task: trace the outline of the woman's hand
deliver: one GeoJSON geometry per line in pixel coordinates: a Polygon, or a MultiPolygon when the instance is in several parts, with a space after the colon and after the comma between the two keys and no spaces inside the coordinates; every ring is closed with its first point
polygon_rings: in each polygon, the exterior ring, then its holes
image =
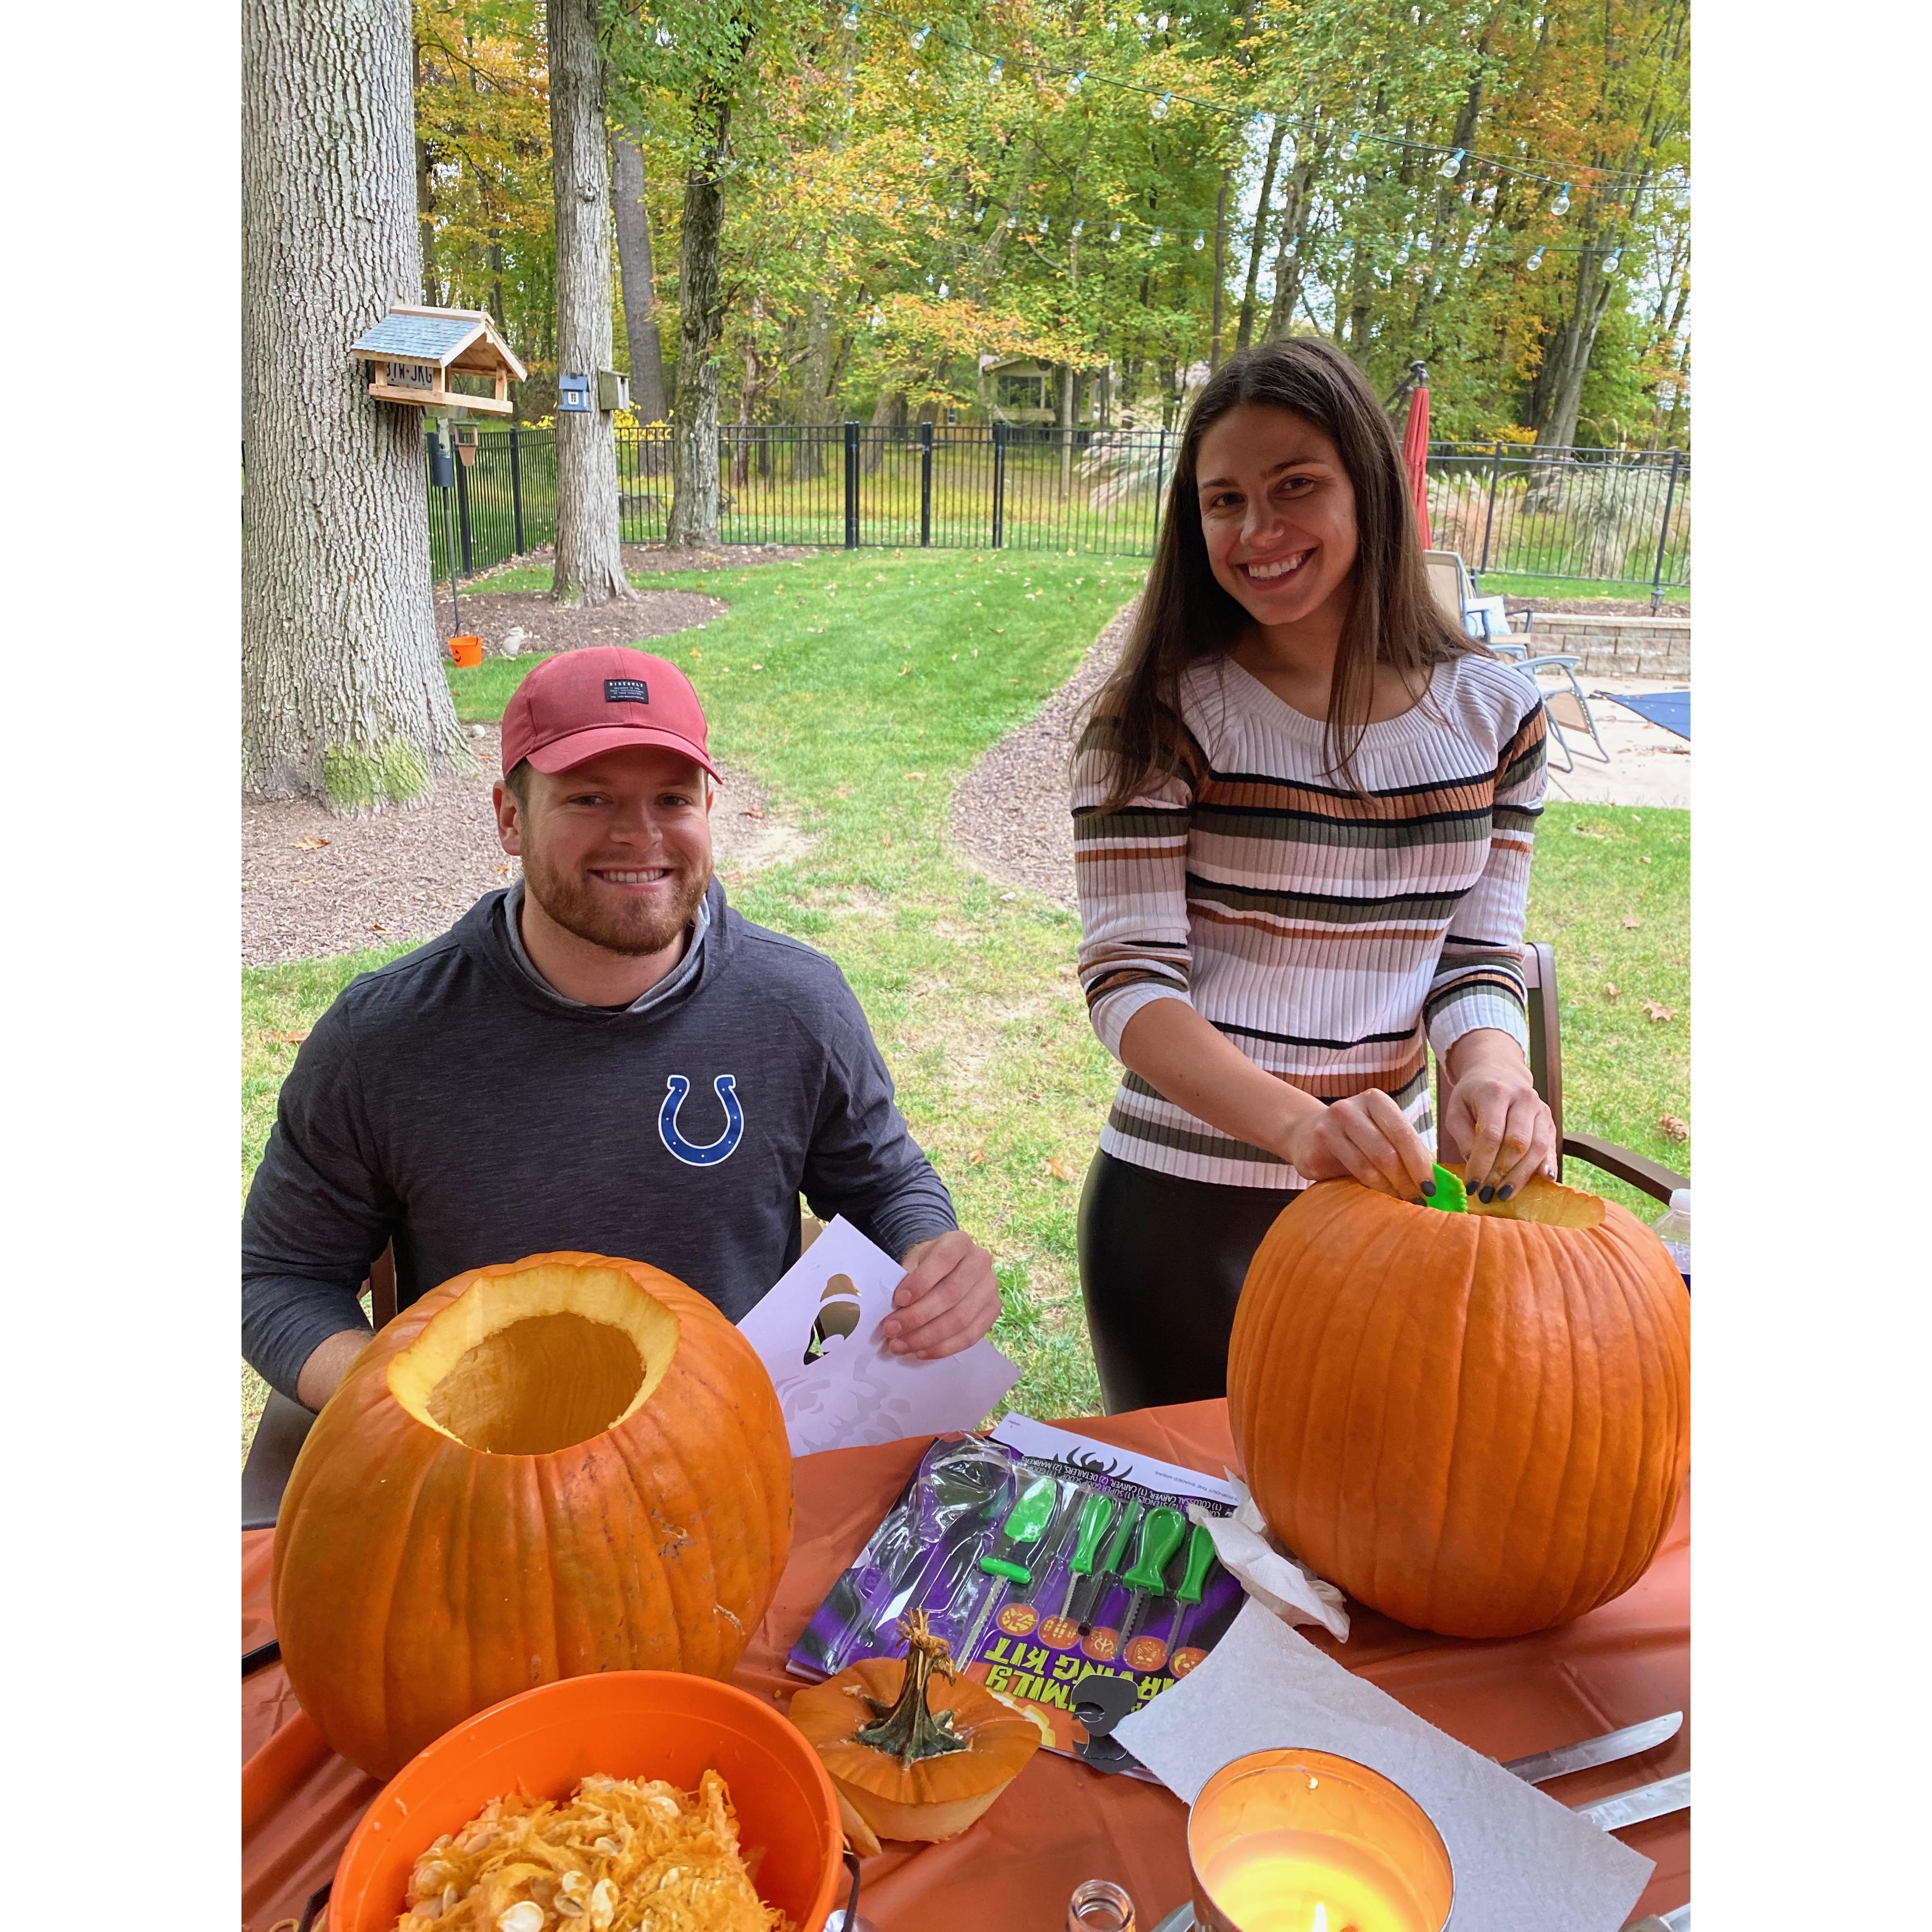
{"type": "Polygon", "coordinates": [[[1518,1043],[1509,1035],[1491,1029],[1466,1035],[1450,1051],[1451,1086],[1443,1125],[1444,1139],[1467,1150],[1464,1164],[1466,1186],[1483,1200],[1507,1199],[1537,1174],[1552,1170],[1557,1154],[1556,1127],[1551,1111],[1538,1094],[1518,1043]]]}
{"type": "Polygon", "coordinates": [[[1310,1182],[1347,1177],[1404,1200],[1418,1201],[1434,1184],[1434,1158],[1390,1094],[1381,1089],[1371,1089],[1325,1106],[1315,1105],[1290,1126],[1281,1151],[1303,1177],[1310,1182]]]}

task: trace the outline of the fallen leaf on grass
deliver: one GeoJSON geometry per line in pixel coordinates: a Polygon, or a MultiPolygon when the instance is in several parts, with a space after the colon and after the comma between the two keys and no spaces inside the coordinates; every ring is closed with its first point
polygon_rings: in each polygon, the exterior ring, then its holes
{"type": "Polygon", "coordinates": [[[1070,1182],[1076,1178],[1072,1171],[1061,1157],[1054,1156],[1042,1162],[1041,1172],[1054,1180],[1063,1182],[1070,1182]]]}
{"type": "Polygon", "coordinates": [[[1640,926],[1640,921],[1634,918],[1626,918],[1621,922],[1624,930],[1636,930],[1640,926]]]}
{"type": "Polygon", "coordinates": [[[332,842],[328,838],[316,836],[305,836],[294,842],[295,850],[315,850],[328,847],[332,842]]]}
{"type": "Polygon", "coordinates": [[[891,836],[889,832],[884,835],[882,841],[883,844],[886,847],[890,847],[893,842],[891,836]]]}
{"type": "Polygon", "coordinates": [[[365,928],[368,932],[380,933],[386,930],[386,926],[380,922],[371,922],[365,928]]]}
{"type": "Polygon", "coordinates": [[[763,820],[767,815],[765,808],[758,805],[741,809],[740,815],[752,819],[763,820]]]}
{"type": "Polygon", "coordinates": [[[1666,1022],[1677,1017],[1676,1011],[1658,1002],[1652,1000],[1645,1002],[1645,1010],[1647,1017],[1653,1022],[1666,1022]]]}
{"type": "Polygon", "coordinates": [[[977,1166],[985,1164],[987,1156],[983,1149],[976,1148],[969,1153],[967,1157],[968,1164],[977,1166]]]}
{"type": "Polygon", "coordinates": [[[1674,1142],[1682,1142],[1688,1140],[1690,1136],[1690,1125],[1679,1117],[1667,1113],[1660,1116],[1658,1124],[1660,1130],[1666,1139],[1674,1142]]]}
{"type": "Polygon", "coordinates": [[[1606,983],[1603,988],[1604,996],[1608,999],[1613,1000],[1619,997],[1619,988],[1613,983],[1606,983]]]}
{"type": "Polygon", "coordinates": [[[272,1040],[284,1043],[298,1043],[306,1040],[309,1035],[308,1029],[298,1031],[272,1031],[268,1036],[272,1040]]]}
{"type": "Polygon", "coordinates": [[[909,782],[924,781],[927,776],[923,771],[908,771],[903,775],[904,781],[909,782]]]}

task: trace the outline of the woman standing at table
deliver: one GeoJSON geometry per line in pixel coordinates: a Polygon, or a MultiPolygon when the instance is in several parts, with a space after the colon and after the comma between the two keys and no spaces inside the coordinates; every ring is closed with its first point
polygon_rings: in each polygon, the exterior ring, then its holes
{"type": "Polygon", "coordinates": [[[1211,377],[1187,419],[1154,562],[1123,662],[1098,698],[1075,758],[1073,804],[1084,986],[1095,1030],[1126,1069],[1083,1191],[1078,1229],[1083,1294],[1108,1411],[1222,1394],[1228,1339],[1244,1275],[1263,1234],[1304,1184],[1343,1175],[1411,1200],[1433,1191],[1428,1048],[1446,1070],[1445,1138],[1466,1150],[1468,1181],[1484,1198],[1504,1198],[1554,1160],[1554,1123],[1532,1084],[1520,954],[1532,841],[1544,781],[1544,717],[1535,691],[1438,614],[1428,590],[1402,462],[1387,419],[1354,364],[1322,340],[1296,337],[1239,353],[1211,377]]]}

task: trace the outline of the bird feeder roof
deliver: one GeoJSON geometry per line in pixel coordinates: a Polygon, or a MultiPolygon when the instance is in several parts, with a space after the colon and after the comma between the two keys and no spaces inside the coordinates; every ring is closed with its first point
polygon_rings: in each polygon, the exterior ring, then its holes
{"type": "Polygon", "coordinates": [[[487,312],[398,305],[352,345],[352,353],[364,360],[410,362],[469,373],[494,374],[500,369],[518,382],[525,379],[527,371],[502,339],[487,312]]]}

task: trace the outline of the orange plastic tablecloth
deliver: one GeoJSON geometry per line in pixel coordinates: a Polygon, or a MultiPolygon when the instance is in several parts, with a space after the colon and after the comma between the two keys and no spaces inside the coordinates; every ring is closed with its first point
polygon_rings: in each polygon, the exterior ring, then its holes
{"type": "MultiPolygon", "coordinates": [[[[1352,1636],[1346,1645],[1310,1634],[1342,1663],[1472,1748],[1506,1760],[1689,1706],[1688,1498],[1643,1581],[1621,1598],[1565,1628],[1526,1639],[1478,1643],[1418,1634],[1352,1604],[1352,1636]]],[[[1069,1893],[1081,1880],[1106,1876],[1126,1887],[1147,1928],[1188,1895],[1183,1804],[1162,1787],[1096,1771],[1042,1750],[982,1820],[958,1840],[937,1846],[890,1850],[864,1867],[862,1911],[885,1932],[1061,1932],[1069,1893]]],[[[302,1712],[278,1665],[243,1682],[243,1932],[268,1932],[329,1877],[346,1838],[380,1787],[329,1750],[302,1712]]],[[[782,1705],[796,1687],[783,1660],[838,1576],[854,1560],[916,1467],[930,1437],[830,1453],[796,1462],[795,1544],[778,1594],[734,1676],[739,1685],[782,1705]]],[[[1098,1439],[1211,1473],[1236,1465],[1223,1401],[1076,1420],[1064,1425],[1098,1439]]],[[[1657,1865],[1638,1912],[1674,1910],[1689,1898],[1690,1825],[1683,1813],[1619,1834],[1657,1865]]],[[[1644,1756],[1568,1778],[1548,1788],[1574,1804],[1689,1768],[1688,1720],[1676,1740],[1644,1756]]],[[[242,1535],[243,1648],[268,1640],[271,1531],[242,1535]]]]}

